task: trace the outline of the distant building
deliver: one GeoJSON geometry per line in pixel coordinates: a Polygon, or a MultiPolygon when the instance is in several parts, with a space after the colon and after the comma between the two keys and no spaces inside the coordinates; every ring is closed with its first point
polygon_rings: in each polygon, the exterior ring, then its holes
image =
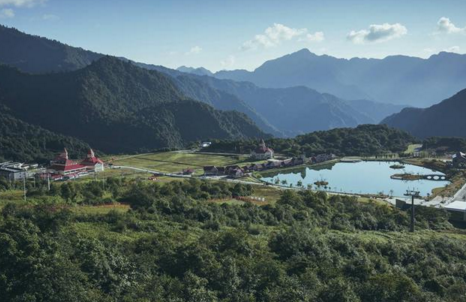
{"type": "Polygon", "coordinates": [[[218,175],[218,168],[214,166],[204,166],[203,171],[204,169],[204,175],[207,176],[214,176],[218,175]]]}
{"type": "Polygon", "coordinates": [[[256,149],[251,152],[251,158],[253,159],[262,160],[267,159],[271,159],[274,157],[274,153],[273,149],[267,147],[263,139],[261,141],[260,145],[256,149]]]}
{"type": "Polygon", "coordinates": [[[336,158],[337,157],[333,154],[320,154],[312,158],[311,161],[314,163],[319,163],[332,160],[336,158]]]}
{"type": "Polygon", "coordinates": [[[81,165],[85,166],[87,170],[92,170],[95,172],[103,172],[104,170],[104,165],[103,161],[96,157],[94,152],[91,148],[88,153],[86,158],[81,162],[81,165]]]}
{"type": "Polygon", "coordinates": [[[5,178],[10,181],[15,181],[30,177],[34,175],[37,171],[38,165],[36,164],[26,164],[15,162],[6,162],[4,163],[0,163],[0,177],[5,178]]]}
{"type": "Polygon", "coordinates": [[[454,166],[457,167],[462,168],[466,168],[466,154],[461,152],[458,152],[453,156],[452,161],[454,166]]]}
{"type": "Polygon", "coordinates": [[[0,177],[2,177],[10,181],[15,181],[20,180],[26,177],[27,177],[27,171],[21,169],[5,167],[0,167],[0,177]]]}
{"type": "Polygon", "coordinates": [[[186,168],[188,169],[183,169],[182,174],[185,175],[192,175],[194,172],[194,170],[190,168],[186,168]]]}
{"type": "Polygon", "coordinates": [[[49,169],[52,173],[53,174],[58,174],[66,176],[67,175],[71,175],[76,173],[85,172],[87,167],[75,161],[69,159],[69,157],[67,149],[65,147],[64,152],[63,152],[58,155],[53,161],[52,159],[49,169]]]}
{"type": "Polygon", "coordinates": [[[51,161],[51,164],[49,168],[49,172],[53,175],[59,175],[66,176],[69,178],[76,178],[83,175],[86,175],[90,172],[100,172],[104,171],[104,165],[103,161],[96,157],[94,152],[91,148],[89,151],[86,158],[81,161],[69,159],[69,155],[66,147],[63,152],[58,155],[55,159],[51,161]]]}

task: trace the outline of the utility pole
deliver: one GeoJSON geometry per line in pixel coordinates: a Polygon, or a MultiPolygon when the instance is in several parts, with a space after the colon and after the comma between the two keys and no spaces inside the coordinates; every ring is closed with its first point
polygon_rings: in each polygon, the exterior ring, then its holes
{"type": "Polygon", "coordinates": [[[410,232],[414,232],[414,224],[415,220],[414,215],[415,217],[414,201],[415,197],[420,197],[420,193],[419,191],[411,190],[407,190],[405,194],[403,195],[407,196],[411,196],[412,201],[411,206],[411,217],[410,232]]]}
{"type": "Polygon", "coordinates": [[[27,195],[26,190],[26,172],[23,172],[23,187],[24,199],[25,203],[27,199],[26,193],[27,195]]]}

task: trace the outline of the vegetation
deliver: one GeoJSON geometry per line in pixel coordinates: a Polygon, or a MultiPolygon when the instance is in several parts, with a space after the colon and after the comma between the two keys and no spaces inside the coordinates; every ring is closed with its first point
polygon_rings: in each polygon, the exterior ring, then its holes
{"type": "Polygon", "coordinates": [[[33,73],[40,73],[59,72],[75,70],[86,66],[102,57],[103,55],[79,48],[68,46],[57,41],[35,36],[25,34],[13,28],[10,28],[0,25],[0,45],[9,46],[0,48],[0,62],[16,67],[26,72],[33,73]]]}
{"type": "Polygon", "coordinates": [[[423,141],[422,150],[431,150],[435,151],[439,153],[450,152],[459,152],[457,151],[466,152],[466,139],[462,138],[452,137],[432,137],[423,141]]]}
{"type": "Polygon", "coordinates": [[[50,193],[41,182],[35,188],[30,184],[29,197],[36,206],[7,204],[2,209],[0,220],[0,294],[4,301],[282,301],[454,301],[466,294],[465,267],[466,244],[461,235],[450,236],[454,230],[448,222],[446,213],[435,209],[421,208],[417,211],[417,234],[406,233],[410,218],[405,212],[377,203],[358,203],[355,198],[344,196],[328,196],[324,193],[284,191],[275,206],[233,205],[204,202],[211,199],[255,194],[252,186],[195,180],[157,184],[124,179],[109,179],[104,182],[54,184],[50,193]],[[111,211],[106,214],[85,211],[70,211],[76,204],[89,205],[112,201],[126,202],[131,207],[130,211],[111,211]]]}
{"type": "Polygon", "coordinates": [[[182,147],[189,142],[213,138],[224,139],[259,137],[265,136],[245,114],[232,111],[218,111],[203,103],[188,99],[179,92],[169,78],[157,71],[148,71],[116,58],[104,57],[85,68],[77,71],[59,74],[30,75],[22,73],[10,67],[0,66],[0,103],[7,107],[13,116],[21,120],[55,132],[78,138],[103,151],[110,153],[145,151],[163,148],[182,147]]]}
{"type": "Polygon", "coordinates": [[[8,114],[8,111],[0,107],[0,162],[9,160],[25,162],[35,162],[44,163],[55,157],[58,152],[63,150],[64,146],[68,149],[72,156],[81,157],[85,155],[89,149],[89,145],[77,139],[70,137],[54,133],[44,129],[21,121],[8,114]]]}
{"type": "MultiPolygon", "coordinates": [[[[388,153],[398,153],[403,151],[416,139],[405,132],[388,127],[384,125],[362,125],[355,128],[345,128],[314,132],[296,137],[292,139],[284,139],[276,138],[266,140],[267,146],[273,149],[277,152],[292,156],[298,156],[304,153],[308,156],[326,153],[332,153],[341,156],[365,156],[382,155],[388,153]]],[[[222,141],[217,140],[205,150],[210,151],[217,151],[247,153],[256,148],[258,144],[258,140],[222,141]]]]}
{"type": "Polygon", "coordinates": [[[160,152],[126,156],[112,156],[109,160],[115,165],[127,166],[143,168],[164,172],[180,172],[184,169],[190,168],[194,170],[195,174],[203,174],[203,166],[224,166],[238,164],[244,164],[244,162],[248,160],[249,156],[237,156],[194,153],[170,151],[168,152],[160,152]]]}
{"type": "MultiPolygon", "coordinates": [[[[390,126],[404,130],[420,138],[425,138],[437,136],[444,137],[455,137],[466,138],[466,121],[463,114],[466,110],[466,89],[463,89],[451,97],[435,105],[425,109],[411,108],[405,108],[399,113],[388,117],[381,122],[390,126]]],[[[454,143],[450,139],[449,143],[454,143]]]]}

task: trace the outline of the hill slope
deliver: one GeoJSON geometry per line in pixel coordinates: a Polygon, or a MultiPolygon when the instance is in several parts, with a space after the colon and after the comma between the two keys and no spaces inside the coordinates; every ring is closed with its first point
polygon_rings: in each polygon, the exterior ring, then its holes
{"type": "MultiPolygon", "coordinates": [[[[177,70],[141,63],[133,63],[146,69],[160,71],[171,76],[173,82],[178,90],[186,96],[206,103],[220,110],[235,110],[243,113],[250,117],[262,131],[279,137],[290,136],[316,130],[324,130],[339,127],[351,127],[364,123],[379,123],[382,118],[399,111],[399,107],[391,108],[368,101],[364,106],[358,106],[329,95],[319,95],[311,89],[298,88],[270,89],[260,88],[249,83],[239,83],[229,80],[220,80],[212,78],[210,72],[202,68],[181,67],[177,70]],[[363,109],[373,108],[369,111],[363,109]]],[[[44,73],[83,68],[102,55],[86,51],[63,44],[59,42],[25,34],[13,29],[2,27],[0,31],[0,41],[6,41],[8,46],[1,49],[0,61],[18,68],[23,71],[35,73],[44,73]]],[[[295,78],[296,74],[291,74],[289,79],[295,78]]],[[[301,53],[300,57],[305,57],[307,53],[301,53]]],[[[130,61],[124,58],[119,58],[125,61],[130,61]]],[[[321,79],[321,73],[317,78],[321,79]]]]}
{"type": "MultiPolygon", "coordinates": [[[[231,100],[230,102],[222,102],[230,105],[242,103],[252,109],[254,114],[259,115],[261,119],[254,118],[251,112],[243,111],[240,107],[231,108],[245,113],[253,119],[263,130],[276,136],[282,136],[263,124],[263,119],[275,129],[284,132],[286,136],[292,136],[313,131],[331,129],[341,127],[354,127],[360,124],[373,123],[378,123],[387,116],[400,111],[404,106],[378,103],[368,100],[346,101],[329,94],[321,94],[314,90],[303,86],[286,88],[261,88],[249,82],[239,82],[206,76],[199,76],[190,73],[184,74],[163,67],[144,64],[146,68],[155,69],[170,75],[176,79],[175,81],[184,93],[194,98],[208,102],[215,99],[214,95],[222,95],[222,101],[231,100]],[[208,91],[215,91],[215,93],[205,93],[208,91]]],[[[220,102],[216,105],[221,106],[220,102]]]]}
{"type": "Polygon", "coordinates": [[[405,130],[418,137],[424,138],[434,136],[462,137],[466,139],[466,120],[465,116],[466,110],[466,89],[459,92],[454,96],[426,109],[407,108],[398,113],[387,118],[381,122],[390,126],[405,130]]]}
{"type": "Polygon", "coordinates": [[[203,103],[188,99],[181,94],[170,79],[157,71],[149,71],[112,57],[105,57],[85,68],[77,71],[61,74],[31,75],[23,74],[12,68],[0,67],[0,102],[7,106],[17,118],[53,131],[80,138],[96,148],[109,152],[128,152],[170,147],[181,147],[188,142],[202,139],[260,137],[265,136],[250,119],[238,112],[220,112],[203,103]]]}
{"type": "Polygon", "coordinates": [[[353,58],[349,60],[345,59],[340,59],[326,55],[318,56],[306,49],[266,62],[251,73],[243,70],[235,71],[221,71],[214,75],[219,78],[240,81],[249,81],[261,87],[276,88],[299,86],[306,86],[324,92],[332,94],[344,99],[370,99],[385,103],[400,104],[423,107],[435,104],[439,99],[443,99],[464,88],[466,80],[466,55],[442,52],[427,59],[403,56],[392,56],[381,59],[369,59],[353,58]]]}
{"type": "Polygon", "coordinates": [[[8,160],[27,162],[46,162],[55,156],[57,152],[62,151],[65,146],[73,156],[80,157],[87,153],[89,145],[77,139],[51,132],[40,127],[29,124],[15,118],[2,106],[0,109],[0,162],[8,160]]]}
{"type": "Polygon", "coordinates": [[[67,71],[75,70],[86,66],[104,55],[78,48],[69,46],[56,41],[36,36],[25,34],[15,29],[6,27],[0,25],[0,54],[0,62],[12,66],[16,67],[23,71],[33,73],[41,73],[67,71]]]}

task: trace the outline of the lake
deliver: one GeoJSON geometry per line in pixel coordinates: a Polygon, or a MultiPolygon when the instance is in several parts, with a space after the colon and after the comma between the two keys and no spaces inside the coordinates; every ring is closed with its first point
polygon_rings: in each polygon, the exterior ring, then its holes
{"type": "Polygon", "coordinates": [[[338,163],[326,166],[312,167],[302,167],[295,170],[287,170],[277,173],[269,174],[265,171],[261,180],[274,183],[278,177],[280,182],[286,180],[288,185],[293,184],[295,187],[300,180],[305,188],[309,183],[316,189],[314,182],[321,180],[327,181],[331,191],[350,193],[369,194],[377,194],[381,192],[385,194],[399,197],[403,196],[407,189],[415,189],[421,192],[421,196],[425,196],[435,188],[442,187],[450,183],[447,181],[440,181],[424,180],[408,181],[396,180],[389,178],[394,174],[406,173],[417,174],[433,174],[444,175],[443,173],[417,166],[406,164],[404,169],[393,169],[389,167],[395,162],[381,162],[367,161],[369,162],[345,163],[338,163]]]}

